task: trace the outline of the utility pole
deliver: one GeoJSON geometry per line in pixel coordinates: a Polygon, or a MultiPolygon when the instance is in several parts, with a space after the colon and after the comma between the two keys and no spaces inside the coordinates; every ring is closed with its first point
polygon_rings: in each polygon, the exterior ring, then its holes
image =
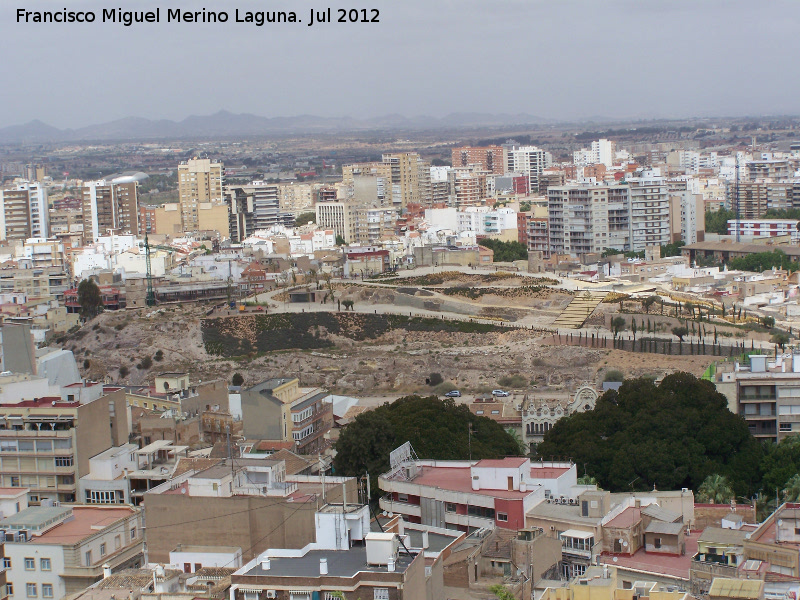
{"type": "Polygon", "coordinates": [[[470,422],[468,425],[468,442],[469,458],[470,462],[472,461],[471,444],[472,425],[470,422]]]}

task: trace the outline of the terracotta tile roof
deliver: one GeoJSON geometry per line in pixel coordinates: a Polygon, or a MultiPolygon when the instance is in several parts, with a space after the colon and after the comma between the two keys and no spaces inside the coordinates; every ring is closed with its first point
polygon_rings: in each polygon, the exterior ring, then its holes
{"type": "Polygon", "coordinates": [[[286,449],[281,449],[270,456],[271,459],[276,460],[281,460],[285,461],[285,469],[287,475],[294,475],[302,472],[311,466],[312,461],[298,455],[286,449]]]}

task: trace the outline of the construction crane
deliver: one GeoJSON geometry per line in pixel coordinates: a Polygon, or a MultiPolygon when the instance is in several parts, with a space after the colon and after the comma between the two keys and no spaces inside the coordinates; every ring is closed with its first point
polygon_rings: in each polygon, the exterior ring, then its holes
{"type": "Polygon", "coordinates": [[[146,267],[147,290],[146,295],[146,306],[151,307],[156,304],[155,292],[153,287],[152,274],[150,252],[150,246],[148,237],[146,232],[145,237],[146,267]]]}

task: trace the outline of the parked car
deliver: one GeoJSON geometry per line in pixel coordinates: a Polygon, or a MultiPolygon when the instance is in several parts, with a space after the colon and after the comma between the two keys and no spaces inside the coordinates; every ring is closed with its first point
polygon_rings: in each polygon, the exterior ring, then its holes
{"type": "Polygon", "coordinates": [[[509,397],[510,393],[503,390],[501,390],[497,389],[492,391],[492,395],[496,397],[509,397]]]}
{"type": "Polygon", "coordinates": [[[444,394],[446,398],[447,397],[451,397],[452,398],[457,397],[461,397],[461,392],[458,390],[453,390],[444,394]]]}

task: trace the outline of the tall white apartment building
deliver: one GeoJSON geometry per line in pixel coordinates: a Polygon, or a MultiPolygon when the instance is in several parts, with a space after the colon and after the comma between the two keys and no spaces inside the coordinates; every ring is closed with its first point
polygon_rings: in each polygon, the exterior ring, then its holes
{"type": "Polygon", "coordinates": [[[585,166],[595,164],[603,164],[607,167],[612,167],[615,156],[616,146],[615,142],[605,139],[591,142],[591,148],[578,150],[573,153],[573,161],[576,166],[585,166]]]}
{"type": "Polygon", "coordinates": [[[20,183],[17,187],[18,190],[27,190],[29,201],[29,214],[31,230],[31,237],[41,238],[45,238],[49,236],[48,205],[48,201],[47,188],[40,183],[25,182],[20,183]]]}
{"type": "Polygon", "coordinates": [[[630,228],[631,250],[639,252],[651,245],[662,245],[670,243],[669,200],[666,180],[645,171],[639,178],[628,178],[626,182],[629,189],[630,215],[630,228]]]}
{"type": "Polygon", "coordinates": [[[494,235],[500,235],[504,230],[517,229],[517,212],[509,208],[500,208],[492,211],[489,207],[468,207],[463,210],[457,212],[457,229],[459,233],[470,231],[474,232],[477,236],[494,235]]]}
{"type": "Polygon", "coordinates": [[[523,174],[528,177],[530,192],[539,192],[539,178],[545,168],[552,164],[552,156],[543,150],[535,146],[521,146],[519,147],[512,147],[507,150],[507,172],[514,172],[523,174]]]}
{"type": "Polygon", "coordinates": [[[334,230],[335,234],[342,237],[347,244],[352,243],[356,241],[357,235],[357,206],[349,202],[318,202],[316,205],[316,223],[319,228],[334,230]]]}

